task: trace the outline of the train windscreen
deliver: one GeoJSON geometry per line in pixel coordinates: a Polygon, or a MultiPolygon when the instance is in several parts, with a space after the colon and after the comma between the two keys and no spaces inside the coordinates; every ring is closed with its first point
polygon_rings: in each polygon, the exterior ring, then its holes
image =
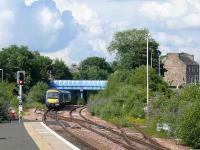
{"type": "Polygon", "coordinates": [[[48,92],[47,94],[47,98],[55,99],[59,98],[59,93],[57,92],[48,92]]]}

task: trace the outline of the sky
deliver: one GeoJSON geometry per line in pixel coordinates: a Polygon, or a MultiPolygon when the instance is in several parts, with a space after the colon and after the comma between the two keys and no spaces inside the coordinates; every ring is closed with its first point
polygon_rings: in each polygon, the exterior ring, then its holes
{"type": "Polygon", "coordinates": [[[159,49],[163,55],[170,52],[186,52],[195,55],[195,59],[200,63],[200,44],[199,40],[200,28],[200,0],[0,0],[0,48],[7,47],[12,44],[25,45],[29,47],[29,49],[38,51],[43,55],[51,57],[53,59],[57,58],[63,60],[67,65],[71,65],[73,63],[78,63],[88,57],[93,56],[103,57],[110,62],[114,60],[115,56],[116,55],[108,53],[106,49],[116,32],[136,28],[141,29],[145,28],[149,29],[151,36],[160,44],[159,49]]]}

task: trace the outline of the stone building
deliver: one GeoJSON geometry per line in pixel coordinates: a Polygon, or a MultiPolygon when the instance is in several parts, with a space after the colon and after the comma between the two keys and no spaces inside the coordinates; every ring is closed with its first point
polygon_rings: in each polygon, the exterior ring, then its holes
{"type": "Polygon", "coordinates": [[[194,61],[194,55],[192,55],[185,53],[168,53],[163,60],[164,67],[166,70],[166,72],[164,74],[164,80],[171,86],[178,87],[176,86],[181,86],[185,84],[192,83],[198,83],[199,81],[199,65],[198,63],[194,61]]]}

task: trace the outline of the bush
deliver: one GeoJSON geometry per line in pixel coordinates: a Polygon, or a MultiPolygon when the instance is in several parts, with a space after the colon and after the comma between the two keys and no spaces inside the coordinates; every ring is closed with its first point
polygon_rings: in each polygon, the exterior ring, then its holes
{"type": "Polygon", "coordinates": [[[179,122],[179,124],[177,128],[178,134],[180,138],[182,138],[185,143],[189,146],[191,146],[195,148],[200,148],[200,110],[199,112],[200,105],[200,101],[193,103],[188,105],[187,107],[181,116],[178,122],[179,122]]]}
{"type": "Polygon", "coordinates": [[[77,105],[84,105],[85,103],[84,99],[79,98],[77,101],[77,105]]]}
{"type": "Polygon", "coordinates": [[[48,85],[46,83],[42,82],[38,82],[36,85],[31,88],[28,94],[27,103],[35,102],[44,103],[45,103],[45,98],[46,92],[48,88],[48,85]]]}
{"type": "Polygon", "coordinates": [[[199,112],[200,104],[200,86],[198,85],[189,85],[174,94],[172,94],[169,98],[167,95],[159,94],[155,95],[154,99],[153,100],[153,123],[155,127],[157,123],[168,123],[170,127],[170,136],[181,138],[187,145],[196,148],[200,148],[200,110],[199,112]]]}
{"type": "MultiPolygon", "coordinates": [[[[146,101],[146,69],[145,65],[140,67],[133,70],[118,70],[109,77],[108,84],[107,88],[104,91],[100,92],[96,95],[89,98],[89,104],[88,102],[89,111],[94,115],[98,115],[103,118],[109,120],[113,120],[113,118],[120,118],[116,122],[121,125],[123,121],[128,122],[126,118],[124,116],[143,119],[145,118],[144,108],[146,101]]],[[[150,69],[150,96],[153,97],[155,92],[162,93],[164,96],[167,92],[170,93],[166,83],[157,74],[154,69],[150,69]]]]}
{"type": "Polygon", "coordinates": [[[190,85],[183,89],[178,96],[179,100],[179,111],[178,109],[179,114],[178,119],[177,129],[176,131],[179,137],[189,146],[191,146],[195,148],[200,148],[200,110],[199,112],[200,104],[200,85],[190,85]]]}
{"type": "Polygon", "coordinates": [[[0,122],[6,120],[8,120],[8,108],[11,106],[15,108],[17,108],[18,104],[18,102],[17,97],[12,95],[12,91],[14,87],[14,84],[4,82],[3,85],[1,82],[0,85],[0,122]]]}
{"type": "Polygon", "coordinates": [[[2,100],[4,99],[0,99],[0,122],[5,121],[3,120],[8,120],[8,111],[9,103],[4,101],[2,100]]]}

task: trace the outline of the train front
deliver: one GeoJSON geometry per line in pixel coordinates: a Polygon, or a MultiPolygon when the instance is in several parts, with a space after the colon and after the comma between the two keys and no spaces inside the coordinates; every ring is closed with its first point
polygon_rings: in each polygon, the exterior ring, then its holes
{"type": "Polygon", "coordinates": [[[46,93],[46,106],[49,108],[57,108],[60,106],[59,97],[59,93],[61,93],[57,90],[48,90],[46,93]]]}

